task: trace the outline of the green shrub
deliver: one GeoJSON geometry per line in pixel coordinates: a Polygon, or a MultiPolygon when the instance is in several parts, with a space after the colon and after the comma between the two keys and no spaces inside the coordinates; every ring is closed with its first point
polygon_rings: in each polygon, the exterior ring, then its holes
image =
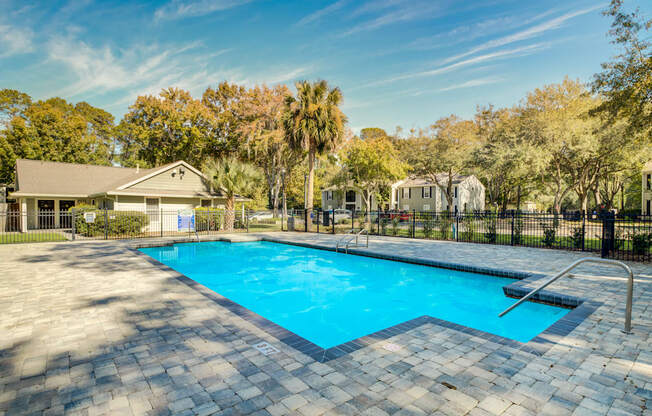
{"type": "Polygon", "coordinates": [[[143,212],[137,211],[130,211],[100,210],[93,206],[85,205],[74,206],[75,214],[75,232],[80,235],[88,237],[94,237],[106,235],[110,237],[128,235],[138,235],[143,233],[145,227],[149,225],[149,216],[143,212]],[[93,212],[96,214],[95,221],[91,223],[87,223],[83,215],[87,212],[93,212]]]}
{"type": "Polygon", "coordinates": [[[518,245],[524,243],[523,234],[524,223],[522,217],[518,216],[514,219],[513,238],[513,244],[518,245]]]}
{"type": "Polygon", "coordinates": [[[224,210],[219,210],[207,208],[195,208],[195,227],[197,231],[218,231],[223,228],[224,218],[224,210]]]}
{"type": "Polygon", "coordinates": [[[399,227],[398,229],[400,218],[397,216],[396,216],[391,220],[392,224],[392,229],[391,231],[393,236],[399,235],[398,234],[399,227]]]}
{"type": "Polygon", "coordinates": [[[450,216],[448,212],[445,212],[436,219],[436,225],[438,229],[443,240],[448,240],[450,231],[453,220],[450,216]]]}
{"type": "Polygon", "coordinates": [[[473,241],[474,236],[476,227],[475,224],[475,220],[474,215],[470,214],[465,214],[462,218],[461,224],[463,228],[463,231],[458,231],[460,234],[460,238],[464,241],[473,241]]]}
{"type": "Polygon", "coordinates": [[[543,244],[544,242],[545,247],[550,248],[555,244],[556,238],[556,230],[555,223],[554,221],[552,225],[551,225],[547,223],[541,223],[544,233],[543,244]]]}
{"type": "Polygon", "coordinates": [[[485,219],[485,231],[484,235],[486,240],[490,243],[496,243],[497,239],[497,220],[496,216],[492,215],[485,219]]]}
{"type": "Polygon", "coordinates": [[[432,215],[428,214],[424,214],[426,215],[422,216],[423,230],[425,238],[432,238],[434,233],[435,223],[434,219],[433,219],[432,215]]]}
{"type": "Polygon", "coordinates": [[[387,226],[389,222],[389,218],[388,218],[385,216],[383,216],[380,220],[381,235],[386,235],[387,230],[387,226]]]}
{"type": "Polygon", "coordinates": [[[577,227],[573,227],[570,239],[572,243],[573,248],[577,249],[582,248],[583,243],[584,239],[584,227],[582,226],[575,226],[577,227]]]}
{"type": "Polygon", "coordinates": [[[632,232],[629,236],[632,242],[632,250],[633,254],[638,255],[646,254],[652,246],[652,232],[648,233],[642,232],[632,232]]]}

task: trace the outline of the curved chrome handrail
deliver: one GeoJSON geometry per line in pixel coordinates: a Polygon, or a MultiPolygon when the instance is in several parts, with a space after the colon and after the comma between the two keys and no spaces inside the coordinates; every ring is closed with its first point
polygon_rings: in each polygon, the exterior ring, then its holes
{"type": "Polygon", "coordinates": [[[360,235],[365,234],[366,236],[366,240],[365,247],[368,247],[369,236],[368,231],[364,228],[357,233],[356,234],[354,239],[353,238],[349,240],[346,244],[345,251],[348,255],[348,249],[350,245],[351,242],[355,239],[355,247],[359,246],[358,242],[359,240],[358,239],[360,235]]]}
{"type": "Polygon", "coordinates": [[[345,233],[346,235],[339,239],[336,245],[336,250],[334,251],[338,252],[339,247],[345,242],[343,241],[349,238],[349,234],[353,234],[353,230],[350,230],[345,233]]]}
{"type": "Polygon", "coordinates": [[[588,262],[606,264],[622,267],[627,272],[628,276],[628,281],[626,305],[625,318],[625,327],[623,332],[627,334],[631,334],[631,326],[632,304],[634,278],[633,273],[630,267],[621,261],[606,259],[587,257],[576,261],[548,280],[530,292],[498,315],[500,318],[524,302],[538,292],[565,275],[580,264],[588,262]]]}

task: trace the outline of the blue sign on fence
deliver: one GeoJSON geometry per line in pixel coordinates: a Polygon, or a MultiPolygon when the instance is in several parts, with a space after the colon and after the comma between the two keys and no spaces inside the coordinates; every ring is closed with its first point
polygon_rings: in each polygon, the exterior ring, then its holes
{"type": "Polygon", "coordinates": [[[195,231],[195,220],[194,211],[190,210],[184,211],[178,211],[178,231],[183,232],[191,232],[195,231]]]}

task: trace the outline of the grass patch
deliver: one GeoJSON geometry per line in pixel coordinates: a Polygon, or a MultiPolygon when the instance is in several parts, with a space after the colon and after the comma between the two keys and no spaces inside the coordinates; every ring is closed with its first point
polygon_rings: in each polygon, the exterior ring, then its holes
{"type": "Polygon", "coordinates": [[[67,240],[63,234],[57,233],[31,233],[0,233],[0,244],[34,243],[45,242],[58,242],[67,240]]]}

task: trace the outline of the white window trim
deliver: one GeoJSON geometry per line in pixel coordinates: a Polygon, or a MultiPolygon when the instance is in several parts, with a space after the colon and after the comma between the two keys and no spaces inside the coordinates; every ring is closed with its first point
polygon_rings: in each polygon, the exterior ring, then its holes
{"type": "Polygon", "coordinates": [[[147,213],[147,207],[146,200],[149,199],[156,199],[158,200],[158,204],[159,214],[159,216],[162,209],[162,206],[161,197],[143,197],[143,205],[144,207],[143,212],[147,213]]]}

